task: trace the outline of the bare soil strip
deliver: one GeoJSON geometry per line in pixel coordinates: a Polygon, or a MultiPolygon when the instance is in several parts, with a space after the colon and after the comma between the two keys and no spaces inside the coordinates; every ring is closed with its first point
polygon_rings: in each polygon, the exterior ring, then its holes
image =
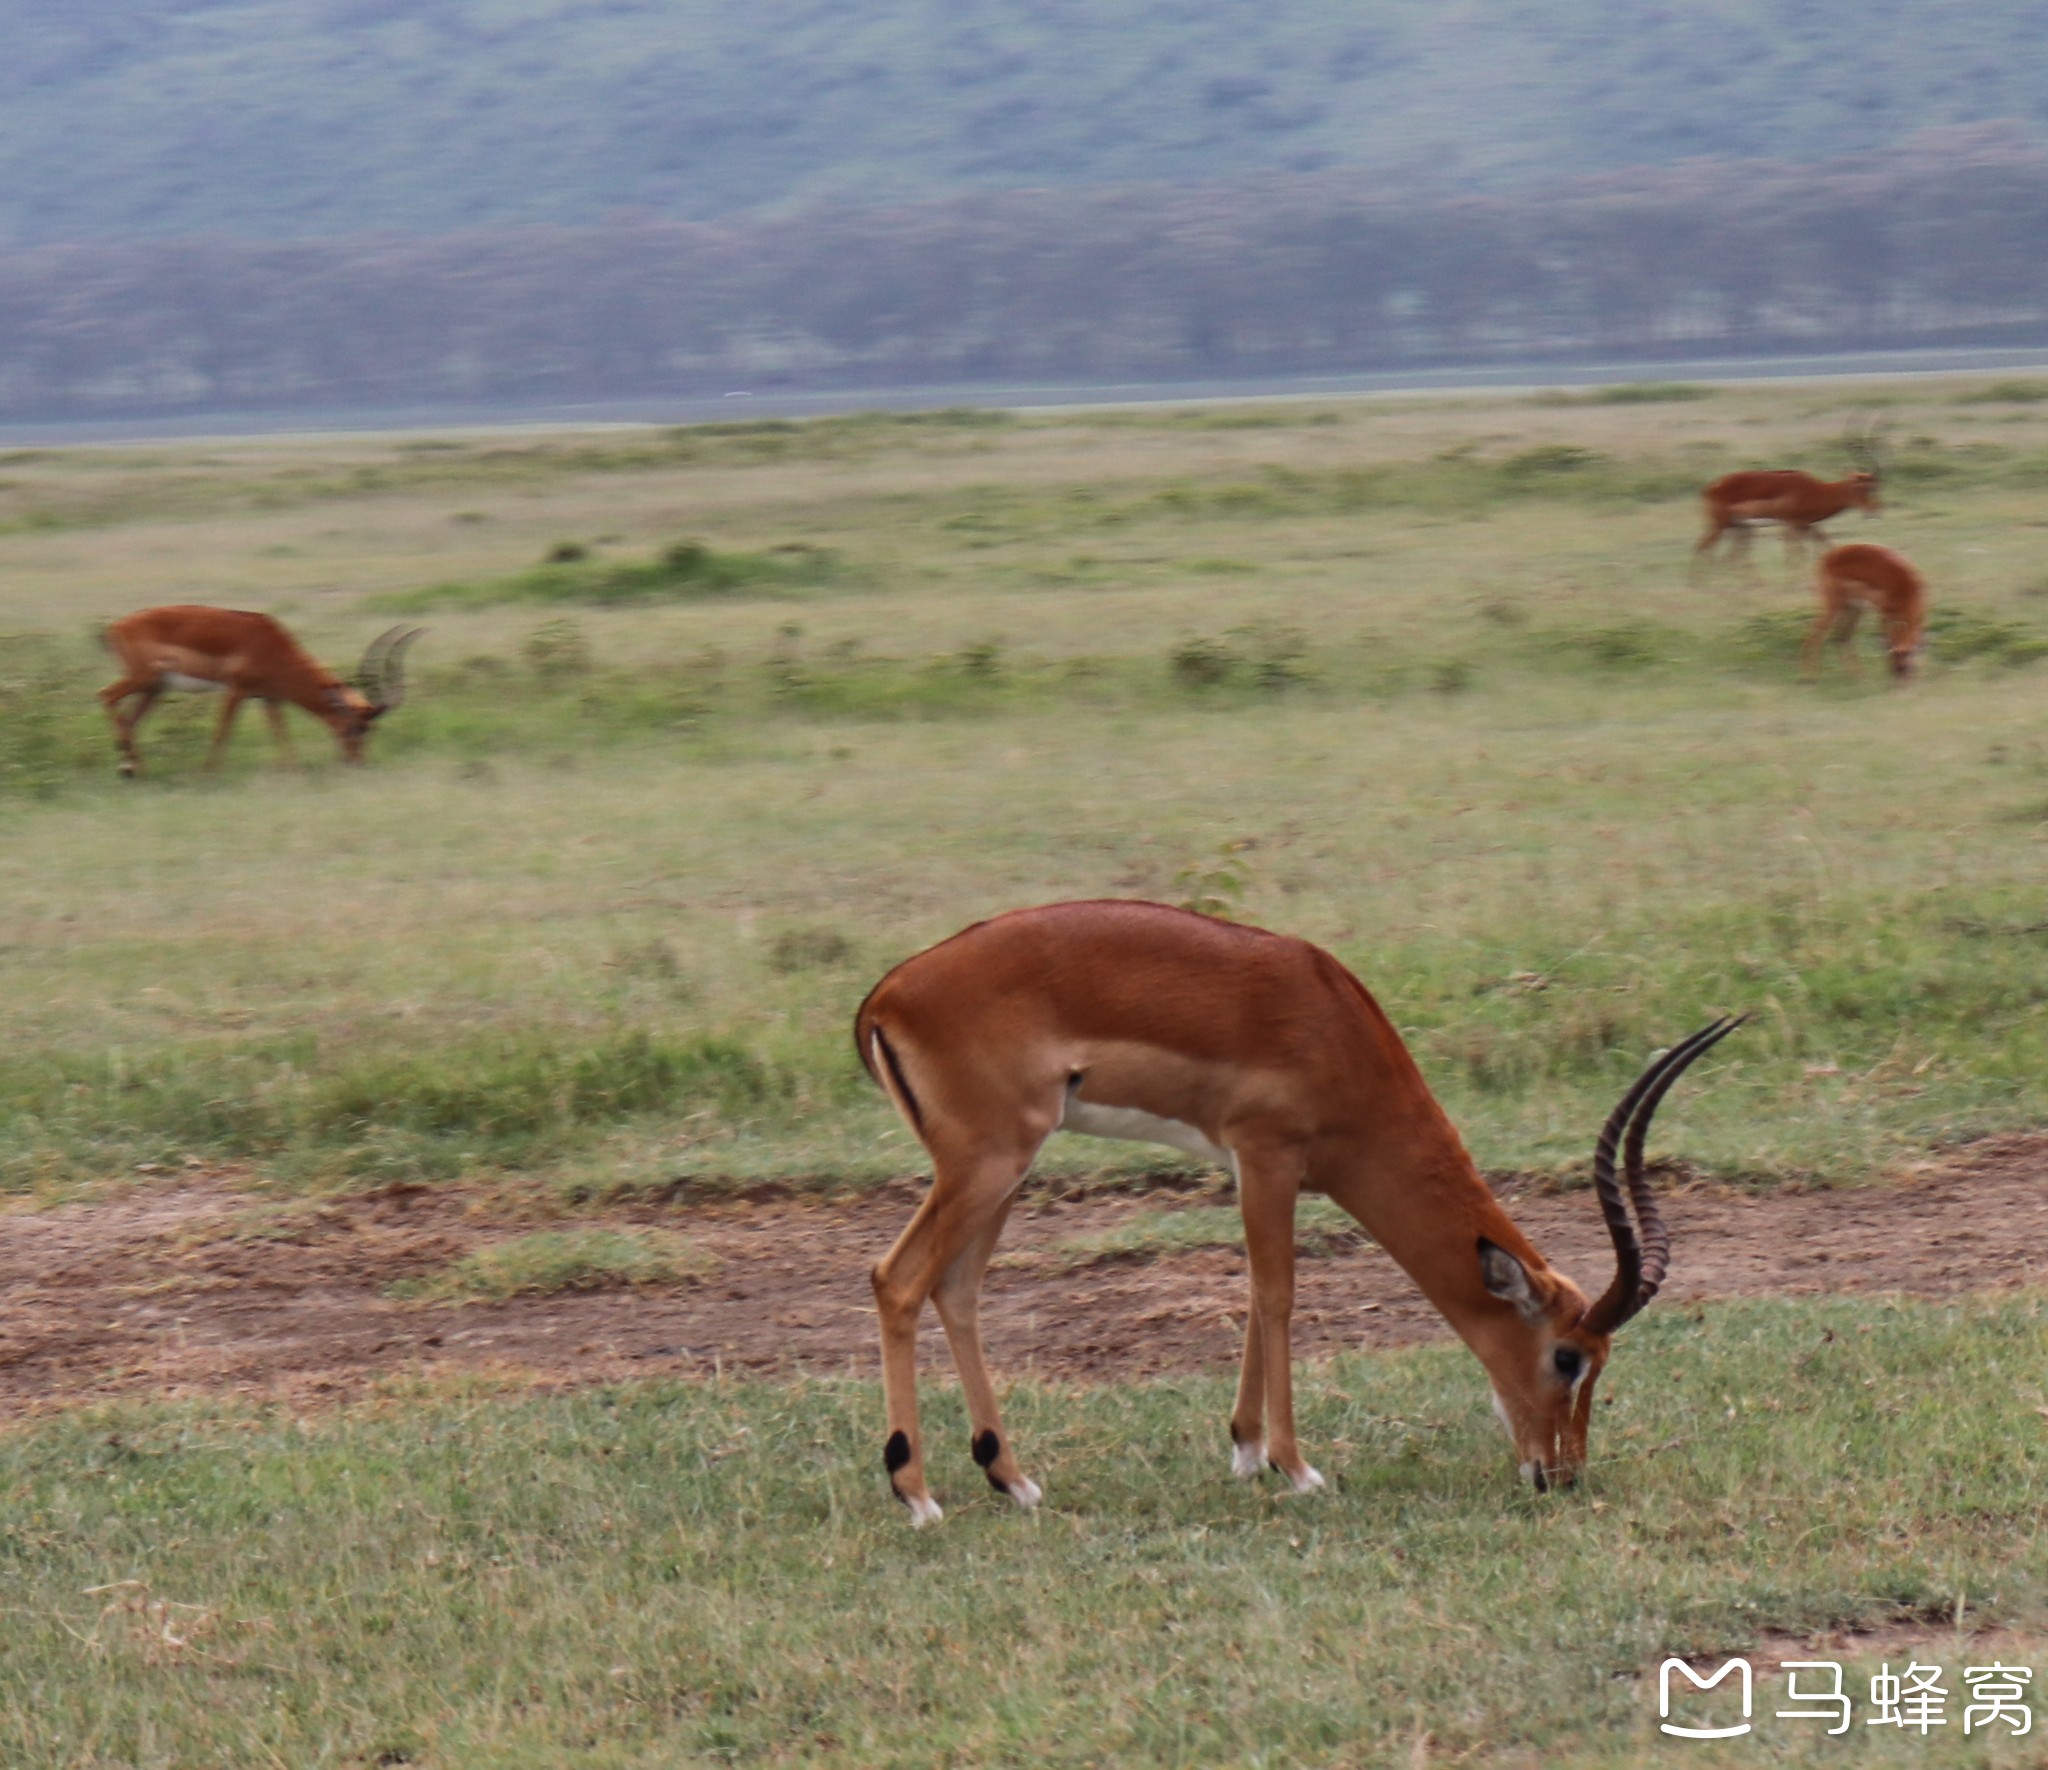
{"type": "MultiPolygon", "coordinates": [[[[393,1190],[286,1208],[258,1205],[227,1176],[197,1174],[97,1203],[0,1217],[0,1403],[13,1413],[127,1392],[342,1396],[395,1373],[490,1372],[546,1384],[583,1384],[643,1375],[874,1373],[868,1269],[906,1222],[920,1191],[908,1183],[850,1201],[783,1200],[628,1207],[576,1223],[661,1224],[685,1231],[722,1261],[715,1277],[685,1287],[574,1293],[460,1307],[394,1301],[386,1288],[534,1225],[459,1187],[393,1190]]],[[[1688,1186],[1666,1199],[1675,1239],[1673,1275],[1658,1308],[1737,1296],[1883,1292],[1930,1298],[2021,1288],[2048,1233],[2048,1136],[1986,1141],[1883,1187],[1754,1195],[1688,1186]]],[[[983,1326],[999,1372],[1089,1382],[1233,1367],[1246,1302],[1243,1258],[1235,1248],[1064,1267],[1047,1249],[1176,1201],[1171,1195],[1062,1197],[1054,1184],[1026,1196],[988,1285],[983,1326]]],[[[1443,1325],[1385,1254],[1367,1244],[1301,1262],[1296,1345],[1302,1357],[1444,1339],[1443,1325]]],[[[1510,1208],[1544,1253],[1591,1290],[1606,1282],[1612,1259],[1590,1193],[1514,1195],[1510,1208]]],[[[945,1359],[935,1328],[927,1336],[933,1363],[945,1359]]]]}

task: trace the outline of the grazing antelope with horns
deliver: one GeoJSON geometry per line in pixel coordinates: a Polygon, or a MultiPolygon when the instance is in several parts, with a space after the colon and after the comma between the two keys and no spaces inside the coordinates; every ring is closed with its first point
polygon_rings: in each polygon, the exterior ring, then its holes
{"type": "Polygon", "coordinates": [[[278,621],[266,614],[191,605],[174,605],[141,610],[109,625],[102,638],[124,673],[98,695],[113,723],[123,776],[137,777],[141,764],[134,740],[137,726],[167,689],[221,690],[224,699],[204,766],[216,767],[244,699],[262,700],[279,750],[290,760],[291,748],[283,708],[295,704],[331,727],[346,762],[359,764],[369,727],[404,701],[404,653],[425,629],[390,628],[367,647],[355,684],[345,683],[306,652],[278,621]]]}
{"type": "Polygon", "coordinates": [[[1815,580],[1821,607],[1802,647],[1802,669],[1809,678],[1818,676],[1826,643],[1831,635],[1841,647],[1849,668],[1860,674],[1862,663],[1851,641],[1864,606],[1872,607],[1881,619],[1891,674],[1902,682],[1911,678],[1924,637],[1926,609],[1925,583],[1919,572],[1898,551],[1872,543],[1849,543],[1832,548],[1820,560],[1815,580]]]}
{"type": "Polygon", "coordinates": [[[887,1409],[884,1462],[894,1491],[918,1526],[942,1516],[927,1486],[916,1401],[916,1331],[928,1297],[948,1334],[970,1416],[972,1454],[993,1486],[1027,1509],[1041,1498],[1003,1433],[980,1342],[978,1300],[983,1274],[1025,1173],[1054,1129],[1161,1143],[1232,1169],[1237,1177],[1252,1295],[1231,1434],[1239,1477],[1275,1468],[1302,1494],[1324,1485],[1296,1443],[1290,1355],[1296,1197],[1305,1190],[1333,1198],[1409,1275],[1483,1363],[1522,1473],[1538,1490],[1574,1480],[1584,1463],[1592,1397],[1615,1331],[1648,1303],[1664,1279],[1670,1242],[1643,1170],[1643,1142],[1659,1100],[1688,1066],[1741,1022],[1721,1019],[1649,1065],[1598,1136],[1593,1175],[1618,1267],[1597,1303],[1548,1265],[1497,1203],[1394,1028],[1366,989],[1331,956],[1306,942],[1147,902],[1109,899],[1023,909],[977,924],[896,966],[869,994],[854,1023],[858,1055],[932,1157],[934,1183],[901,1237],[874,1269],[887,1409]]]}
{"type": "Polygon", "coordinates": [[[1768,521],[1780,524],[1785,540],[1788,569],[1796,566],[1809,541],[1827,544],[1828,538],[1819,525],[1855,507],[1872,514],[1881,510],[1882,463],[1874,430],[1845,436],[1844,444],[1858,468],[1844,479],[1828,482],[1800,470],[1744,470],[1724,475],[1702,489],[1706,528],[1695,548],[1695,566],[1707,558],[1723,534],[1732,534],[1731,553],[1747,566],[1752,527],[1768,521]]]}

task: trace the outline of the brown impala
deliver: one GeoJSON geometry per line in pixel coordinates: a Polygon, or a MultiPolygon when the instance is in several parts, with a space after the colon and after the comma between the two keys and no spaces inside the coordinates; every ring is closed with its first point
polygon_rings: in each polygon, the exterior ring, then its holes
{"type": "Polygon", "coordinates": [[[1890,670],[1902,683],[1912,676],[1923,641],[1926,611],[1925,583],[1918,571],[1896,550],[1869,543],[1850,543],[1832,548],[1821,559],[1815,579],[1820,608],[1802,649],[1802,667],[1809,678],[1818,675],[1825,645],[1831,635],[1841,648],[1849,670],[1860,672],[1862,663],[1851,641],[1864,606],[1870,606],[1882,624],[1890,670]]]}
{"type": "Polygon", "coordinates": [[[263,701],[278,746],[288,759],[292,751],[282,709],[297,705],[331,727],[347,762],[359,763],[369,726],[403,702],[403,654],[424,629],[390,628],[367,648],[356,685],[345,683],[311,656],[270,615],[193,605],[174,605],[143,610],[112,623],[102,636],[124,673],[98,695],[113,721],[122,775],[133,777],[141,771],[133,734],[166,689],[221,690],[224,697],[205,767],[217,765],[242,701],[253,698],[263,701]]]}
{"type": "Polygon", "coordinates": [[[1231,1426],[1234,1473],[1251,1478],[1270,1465],[1304,1494],[1324,1484],[1296,1444],[1289,1350],[1296,1196],[1318,1191],[1345,1208],[1407,1273],[1483,1363],[1522,1473],[1538,1490],[1575,1479],[1584,1463],[1593,1392],[1616,1330],[1649,1302],[1665,1277],[1670,1242],[1643,1171],[1643,1141],[1656,1106],[1684,1069],[1741,1022],[1721,1019],[1650,1064],[1599,1134],[1593,1174],[1618,1269],[1597,1303],[1545,1262],[1496,1202],[1392,1025],[1364,987],[1330,955],[1302,941],[1142,901],[1068,902],[1013,912],[976,925],[898,965],[867,996],[854,1025],[859,1056],[932,1157],[934,1184],[900,1238],[874,1270],[888,1416],[884,1466],[914,1525],[942,1516],[927,1487],[915,1394],[917,1320],[930,1297],[949,1339],[971,1419],[971,1453],[996,1488],[1027,1509],[1041,1498],[1004,1436],[979,1337],[981,1279],[1024,1175],[1054,1129],[1161,1143],[1235,1172],[1252,1286],[1242,1370],[1231,1426]]]}
{"type": "Polygon", "coordinates": [[[1696,562],[1709,555],[1723,534],[1732,534],[1731,552],[1746,565],[1753,526],[1767,521],[1779,524],[1785,536],[1788,565],[1796,564],[1809,540],[1828,541],[1819,525],[1855,507],[1874,514],[1880,510],[1881,464],[1874,432],[1846,437],[1845,444],[1859,468],[1840,481],[1824,481],[1800,470],[1752,470],[1730,473],[1709,484],[1702,493],[1707,528],[1695,548],[1696,562]]]}

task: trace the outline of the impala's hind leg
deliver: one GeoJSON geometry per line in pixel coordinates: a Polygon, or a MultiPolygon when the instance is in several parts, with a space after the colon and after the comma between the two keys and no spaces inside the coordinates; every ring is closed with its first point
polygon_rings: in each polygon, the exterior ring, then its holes
{"type": "Polygon", "coordinates": [[[933,1290],[933,1302],[946,1333],[969,1413],[971,1453],[992,1486],[1027,1511],[1043,1497],[1040,1488],[1023,1473],[1002,1425],[993,1385],[984,1360],[979,1323],[979,1302],[983,1276],[1016,1196],[1014,1183],[988,1223],[945,1269],[933,1290]]]}
{"type": "Polygon", "coordinates": [[[140,758],[134,740],[136,729],[164,691],[160,681],[146,677],[127,676],[99,692],[99,698],[107,711],[113,726],[119,755],[118,773],[127,778],[137,778],[140,774],[140,758]],[[132,715],[122,713],[123,702],[139,696],[139,703],[132,715]]]}
{"type": "Polygon", "coordinates": [[[1854,637],[1862,614],[1861,604],[1851,602],[1836,617],[1833,635],[1835,643],[1841,648],[1850,674],[1860,677],[1863,670],[1862,659],[1854,644],[1854,637]]]}
{"type": "Polygon", "coordinates": [[[881,1340],[887,1428],[883,1459],[895,1496],[907,1506],[915,1526],[937,1521],[943,1514],[927,1488],[916,1394],[916,1334],[924,1303],[944,1283],[949,1294],[941,1306],[978,1434],[993,1433],[996,1450],[986,1465],[992,1477],[1026,1484],[1001,1438],[992,1391],[981,1356],[973,1299],[978,1295],[980,1277],[1016,1189],[1050,1126],[1049,1121],[1036,1137],[1021,1136],[1005,1148],[958,1153],[928,1144],[934,1159],[934,1185],[893,1248],[874,1268],[873,1278],[881,1340]]]}

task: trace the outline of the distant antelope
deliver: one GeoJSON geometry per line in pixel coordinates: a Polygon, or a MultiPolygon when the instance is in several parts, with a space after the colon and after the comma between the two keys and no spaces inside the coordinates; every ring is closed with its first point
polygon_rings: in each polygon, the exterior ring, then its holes
{"type": "Polygon", "coordinates": [[[141,764],[134,740],[137,727],[166,689],[221,690],[225,696],[204,766],[216,767],[242,701],[253,698],[264,703],[278,748],[289,760],[292,749],[282,710],[288,704],[302,707],[333,730],[345,761],[359,764],[369,726],[403,702],[403,654],[424,629],[391,628],[368,646],[354,686],[343,681],[307,653],[278,621],[266,614],[191,605],[173,605],[143,610],[112,623],[102,637],[124,674],[98,694],[113,723],[123,776],[138,776],[141,764]],[[122,709],[131,699],[139,702],[130,713],[122,709]]]}
{"type": "Polygon", "coordinates": [[[1809,678],[1818,676],[1824,648],[1830,636],[1842,647],[1849,669],[1860,673],[1862,663],[1851,641],[1864,604],[1875,610],[1882,621],[1890,669],[1901,682],[1911,677],[1924,637],[1926,597],[1924,578],[1898,551],[1867,543],[1850,543],[1831,548],[1820,560],[1816,576],[1816,590],[1821,606],[1802,648],[1802,669],[1809,678]]]}
{"type": "Polygon", "coordinates": [[[1726,474],[1702,489],[1706,528],[1695,548],[1696,563],[1708,557],[1724,534],[1732,535],[1731,556],[1746,563],[1753,526],[1766,522],[1779,523],[1785,537],[1788,566],[1795,566],[1809,541],[1829,542],[1819,525],[1855,507],[1873,514],[1881,510],[1881,461],[1873,432],[1845,437],[1845,443],[1858,469],[1839,481],[1825,481],[1797,469],[1747,470],[1726,474]]]}

